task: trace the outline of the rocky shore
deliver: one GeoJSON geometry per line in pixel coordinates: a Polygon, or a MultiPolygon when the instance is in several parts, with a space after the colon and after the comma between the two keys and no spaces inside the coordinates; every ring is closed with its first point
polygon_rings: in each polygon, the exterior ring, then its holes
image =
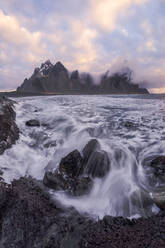
{"type": "Polygon", "coordinates": [[[56,201],[52,200],[50,196],[38,182],[31,178],[20,178],[19,180],[15,181],[10,185],[1,182],[0,187],[0,217],[1,221],[0,232],[0,247],[5,248],[21,248],[25,247],[46,248],[82,248],[86,247],[90,248],[99,247],[106,248],[110,247],[115,248],[131,248],[138,247],[163,248],[165,245],[165,211],[161,211],[158,215],[145,219],[146,218],[141,218],[134,220],[130,220],[119,217],[113,218],[115,217],[106,216],[101,220],[95,221],[89,217],[78,213],[74,208],[65,208],[56,201]]]}
{"type": "MultiPolygon", "coordinates": [[[[7,185],[3,180],[3,174],[0,183],[0,248],[85,248],[83,247],[92,248],[138,248],[165,248],[165,198],[164,189],[157,187],[153,191],[152,196],[141,191],[142,203],[141,207],[147,206],[148,210],[154,202],[160,209],[159,214],[145,218],[133,219],[132,220],[121,217],[116,217],[106,216],[101,220],[95,220],[86,214],[81,214],[72,207],[69,208],[65,207],[51,196],[49,189],[57,191],[62,190],[68,194],[75,197],[87,194],[91,189],[95,178],[104,178],[107,172],[111,171],[111,162],[108,157],[106,152],[102,150],[100,144],[96,139],[91,139],[85,146],[82,152],[75,150],[65,156],[59,164],[56,170],[46,171],[42,182],[30,177],[23,177],[7,185]]],[[[15,115],[13,102],[6,99],[0,99],[0,108],[1,112],[0,125],[0,149],[1,155],[8,147],[9,149],[19,137],[19,131],[15,121],[15,115]]],[[[163,181],[165,176],[165,156],[151,157],[143,163],[148,175],[148,180],[152,188],[163,181]]],[[[30,120],[25,124],[29,127],[34,126],[38,127],[41,125],[37,121],[30,120]]],[[[133,201],[139,206],[135,195],[133,201]]]]}
{"type": "Polygon", "coordinates": [[[16,114],[14,110],[13,101],[10,100],[4,97],[0,97],[0,154],[2,154],[5,150],[6,149],[11,147],[19,137],[19,131],[17,126],[15,122],[16,114]]]}

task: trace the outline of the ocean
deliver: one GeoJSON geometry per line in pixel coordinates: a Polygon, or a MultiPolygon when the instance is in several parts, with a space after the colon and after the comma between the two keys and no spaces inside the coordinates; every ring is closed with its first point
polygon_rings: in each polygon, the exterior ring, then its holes
{"type": "MultiPolygon", "coordinates": [[[[3,177],[8,183],[23,176],[31,176],[41,181],[46,170],[52,170],[58,167],[61,158],[77,148],[81,153],[83,148],[89,140],[95,138],[101,143],[101,149],[107,152],[111,164],[111,168],[108,174],[102,179],[96,178],[92,190],[88,195],[81,197],[70,197],[63,192],[55,192],[50,189],[50,194],[67,206],[74,206],[78,211],[87,213],[96,218],[102,218],[106,215],[116,216],[135,217],[146,216],[147,208],[140,211],[138,206],[141,204],[141,190],[150,193],[156,186],[165,187],[163,183],[156,179],[153,185],[150,184],[150,171],[148,171],[147,165],[155,156],[165,155],[165,95],[156,95],[152,94],[148,95],[84,95],[39,96],[16,98],[15,110],[17,115],[16,122],[20,130],[20,138],[11,149],[6,150],[4,154],[0,156],[0,169],[4,172],[3,177]],[[24,124],[31,119],[36,119],[40,121],[41,127],[28,127],[24,124]],[[138,201],[138,205],[134,203],[138,201]]],[[[153,214],[158,212],[157,206],[153,205],[149,213],[153,214]]]]}

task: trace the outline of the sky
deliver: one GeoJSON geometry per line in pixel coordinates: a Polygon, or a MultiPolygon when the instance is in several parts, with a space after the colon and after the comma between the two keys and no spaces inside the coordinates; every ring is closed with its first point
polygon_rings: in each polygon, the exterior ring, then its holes
{"type": "Polygon", "coordinates": [[[165,92],[165,0],[0,0],[0,91],[16,89],[22,83],[24,79],[30,77],[35,67],[39,67],[41,63],[49,59],[54,63],[61,61],[69,71],[77,69],[83,72],[91,72],[96,76],[110,69],[110,73],[127,66],[134,70],[134,80],[141,83],[151,91],[149,92],[160,93],[165,92]]]}

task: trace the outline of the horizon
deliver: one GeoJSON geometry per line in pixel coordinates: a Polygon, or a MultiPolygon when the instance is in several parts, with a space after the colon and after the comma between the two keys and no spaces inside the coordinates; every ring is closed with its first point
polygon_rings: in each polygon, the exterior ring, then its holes
{"type": "Polygon", "coordinates": [[[1,33],[0,42],[0,91],[14,90],[21,85],[24,79],[30,77],[34,69],[49,58],[54,64],[54,61],[61,61],[69,71],[78,70],[81,72],[88,72],[94,75],[103,73],[107,70],[114,72],[125,66],[130,67],[134,72],[134,82],[147,81],[145,87],[152,93],[165,93],[165,64],[164,60],[165,56],[165,49],[163,33],[165,29],[165,19],[164,15],[165,3],[161,0],[156,1],[152,0],[119,0],[117,3],[116,0],[102,0],[102,2],[95,0],[65,0],[62,2],[56,1],[32,0],[28,1],[22,0],[1,0],[0,5],[0,29],[1,33]]]}

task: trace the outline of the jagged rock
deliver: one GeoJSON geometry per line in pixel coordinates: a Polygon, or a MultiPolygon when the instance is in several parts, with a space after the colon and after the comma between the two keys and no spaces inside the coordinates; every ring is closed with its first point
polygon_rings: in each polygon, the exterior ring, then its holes
{"type": "Polygon", "coordinates": [[[73,152],[69,153],[66,157],[62,158],[58,169],[57,169],[53,172],[45,172],[45,173],[43,181],[44,185],[52,189],[57,190],[63,190],[67,193],[74,196],[80,196],[89,193],[92,187],[93,183],[92,179],[90,177],[84,176],[82,174],[82,160],[83,162],[81,155],[78,150],[74,150],[73,152]]]}
{"type": "Polygon", "coordinates": [[[82,159],[81,155],[78,150],[74,150],[73,152],[69,153],[66,157],[62,158],[62,159],[59,166],[59,170],[62,174],[63,173],[68,176],[73,177],[79,176],[82,165],[82,159]]]}
{"type": "Polygon", "coordinates": [[[95,248],[116,247],[120,248],[127,247],[136,248],[140,247],[163,248],[165,244],[164,234],[165,212],[163,211],[156,215],[149,218],[142,218],[129,220],[119,217],[106,216],[101,220],[95,220],[90,218],[87,215],[78,213],[74,208],[67,208],[61,205],[56,199],[52,200],[48,194],[44,191],[39,182],[31,178],[21,178],[15,181],[10,185],[0,183],[0,210],[1,224],[0,247],[11,248],[21,248],[25,247],[29,248],[33,247],[38,248],[95,248]]]}
{"type": "Polygon", "coordinates": [[[83,159],[81,155],[77,149],[67,155],[66,157],[62,158],[58,168],[53,172],[45,172],[43,181],[44,185],[52,189],[57,190],[63,190],[72,195],[77,196],[83,195],[89,193],[93,185],[93,181],[91,177],[95,178],[96,177],[104,177],[110,169],[110,164],[108,156],[106,152],[100,150],[100,146],[99,142],[96,139],[90,140],[83,150],[83,159]]]}
{"type": "Polygon", "coordinates": [[[40,126],[40,122],[37,120],[34,119],[26,121],[26,126],[33,127],[39,127],[40,126]]]}
{"type": "Polygon", "coordinates": [[[93,139],[88,142],[88,143],[84,148],[82,152],[83,156],[83,171],[84,173],[93,177],[104,177],[110,169],[110,162],[107,153],[104,151],[100,150],[101,148],[100,144],[99,143],[96,139],[93,139]]]}
{"type": "Polygon", "coordinates": [[[6,149],[11,147],[19,137],[19,130],[15,122],[15,118],[16,116],[15,112],[13,108],[13,102],[10,100],[4,98],[0,98],[0,154],[2,154],[5,150],[6,149]]]}
{"type": "Polygon", "coordinates": [[[98,177],[102,177],[106,176],[110,169],[110,162],[107,153],[104,151],[94,151],[91,155],[89,159],[88,160],[87,165],[86,163],[84,173],[93,177],[93,178],[98,177]]]}
{"type": "Polygon", "coordinates": [[[99,94],[122,93],[135,93],[146,94],[149,92],[145,89],[139,88],[140,87],[132,82],[131,74],[131,70],[124,71],[108,76],[108,72],[103,76],[99,84],[96,85],[92,76],[88,73],[84,73],[80,74],[77,70],[72,72],[70,77],[68,71],[61,62],[57,62],[54,66],[49,60],[41,64],[40,68],[36,68],[32,75],[29,79],[25,79],[22,85],[17,88],[17,93],[22,95],[23,94],[36,93],[40,94],[51,93],[68,93],[91,94],[99,94]]]}
{"type": "Polygon", "coordinates": [[[92,153],[97,150],[100,150],[100,146],[99,142],[95,139],[93,139],[89,141],[85,147],[84,147],[82,152],[83,156],[83,162],[85,165],[88,161],[92,153]]]}

